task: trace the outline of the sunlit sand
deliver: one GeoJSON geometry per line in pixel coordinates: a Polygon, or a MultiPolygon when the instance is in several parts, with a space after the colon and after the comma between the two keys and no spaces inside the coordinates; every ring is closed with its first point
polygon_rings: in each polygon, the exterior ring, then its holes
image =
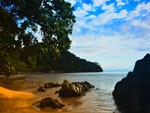
{"type": "Polygon", "coordinates": [[[8,99],[17,98],[32,98],[35,96],[31,93],[27,92],[15,91],[4,88],[0,86],[0,98],[10,98],[8,99]]]}
{"type": "Polygon", "coordinates": [[[54,88],[49,91],[48,91],[44,93],[37,92],[36,93],[37,83],[39,87],[39,82],[32,82],[33,78],[32,80],[30,77],[31,83],[27,80],[26,82],[26,76],[20,76],[18,77],[12,77],[12,78],[7,80],[6,83],[2,83],[0,87],[0,113],[43,113],[47,112],[52,113],[57,112],[61,112],[65,113],[66,109],[58,109],[47,108],[40,110],[41,109],[37,107],[36,108],[35,103],[39,103],[40,100],[45,97],[52,96],[52,97],[57,96],[53,93],[59,88],[54,88]],[[36,88],[34,88],[35,86],[36,88]],[[20,90],[21,88],[21,92],[20,90]]]}

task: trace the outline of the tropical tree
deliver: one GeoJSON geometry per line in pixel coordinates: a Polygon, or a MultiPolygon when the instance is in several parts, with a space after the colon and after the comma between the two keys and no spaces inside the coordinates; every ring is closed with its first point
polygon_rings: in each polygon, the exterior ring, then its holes
{"type": "Polygon", "coordinates": [[[37,59],[36,61],[37,54],[40,52],[37,52],[43,49],[43,48],[48,51],[50,58],[55,59],[56,55],[57,57],[61,51],[69,50],[71,42],[68,35],[72,33],[73,25],[75,22],[75,17],[73,14],[73,7],[71,7],[71,4],[63,0],[1,0],[0,3],[0,73],[8,75],[8,76],[12,73],[20,72],[25,71],[32,71],[32,70],[36,65],[37,59]],[[37,37],[35,37],[34,33],[38,31],[38,28],[41,32],[42,40],[42,47],[41,49],[38,43],[37,37]],[[19,68],[21,65],[24,69],[19,68]]]}

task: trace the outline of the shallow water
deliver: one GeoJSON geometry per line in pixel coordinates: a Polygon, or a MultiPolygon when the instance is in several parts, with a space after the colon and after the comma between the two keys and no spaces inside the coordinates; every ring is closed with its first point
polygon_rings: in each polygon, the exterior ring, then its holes
{"type": "MultiPolygon", "coordinates": [[[[27,76],[19,79],[9,80],[4,84],[8,84],[4,87],[15,90],[32,92],[36,97],[32,99],[30,99],[30,101],[25,100],[22,102],[27,101],[26,103],[30,103],[35,102],[42,98],[50,95],[51,96],[58,98],[61,102],[65,104],[67,106],[63,109],[59,110],[53,110],[49,108],[42,109],[40,112],[37,108],[35,111],[34,107],[29,104],[25,110],[29,111],[28,112],[32,109],[32,111],[39,113],[42,112],[75,112],[94,113],[112,113],[116,108],[113,101],[112,92],[116,83],[116,82],[120,81],[123,77],[125,77],[127,73],[65,73],[61,74],[26,74],[27,76]],[[70,82],[77,81],[87,81],[96,86],[94,87],[99,89],[100,90],[93,89],[86,93],[86,95],[81,97],[70,98],[66,98],[62,99],[57,97],[58,96],[51,93],[55,91],[48,91],[44,93],[42,93],[36,92],[36,88],[43,84],[43,83],[50,82],[63,82],[64,79],[66,79],[70,81],[70,82]]],[[[6,100],[0,98],[0,103],[8,104],[7,103],[15,102],[13,100],[5,101],[6,100]]],[[[3,106],[3,112],[5,108],[6,109],[4,105],[1,105],[2,108],[3,106]]],[[[19,101],[18,99],[16,102],[19,101]]],[[[18,108],[16,107],[15,107],[16,109],[18,108]]],[[[8,105],[7,108],[8,110],[8,105]]]]}

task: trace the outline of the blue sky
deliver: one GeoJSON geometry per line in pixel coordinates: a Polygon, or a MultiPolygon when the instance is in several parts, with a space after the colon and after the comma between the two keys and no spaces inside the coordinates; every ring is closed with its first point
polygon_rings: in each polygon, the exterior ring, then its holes
{"type": "Polygon", "coordinates": [[[70,51],[82,58],[84,58],[90,61],[98,62],[106,71],[111,70],[132,70],[136,61],[137,60],[142,58],[145,54],[150,52],[150,0],[65,0],[70,2],[75,9],[74,14],[76,17],[76,22],[74,26],[73,33],[70,37],[72,41],[72,43],[70,51]]]}

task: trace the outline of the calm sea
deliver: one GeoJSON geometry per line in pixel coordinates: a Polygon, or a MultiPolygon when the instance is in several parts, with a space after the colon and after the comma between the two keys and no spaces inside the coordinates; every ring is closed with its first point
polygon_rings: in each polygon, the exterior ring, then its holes
{"type": "Polygon", "coordinates": [[[94,87],[99,89],[98,90],[94,89],[93,89],[87,93],[85,94],[87,95],[78,98],[64,99],[60,100],[62,101],[66,103],[67,103],[70,108],[69,110],[73,112],[80,112],[97,113],[95,112],[102,113],[112,113],[116,108],[113,100],[112,93],[112,92],[114,89],[115,84],[127,75],[127,73],[123,72],[125,73],[119,72],[115,73],[107,72],[109,73],[103,72],[101,73],[72,73],[54,74],[32,74],[32,77],[35,77],[36,79],[40,79],[40,81],[47,82],[63,82],[64,79],[71,81],[69,82],[78,81],[87,81],[96,86],[94,87]]]}

